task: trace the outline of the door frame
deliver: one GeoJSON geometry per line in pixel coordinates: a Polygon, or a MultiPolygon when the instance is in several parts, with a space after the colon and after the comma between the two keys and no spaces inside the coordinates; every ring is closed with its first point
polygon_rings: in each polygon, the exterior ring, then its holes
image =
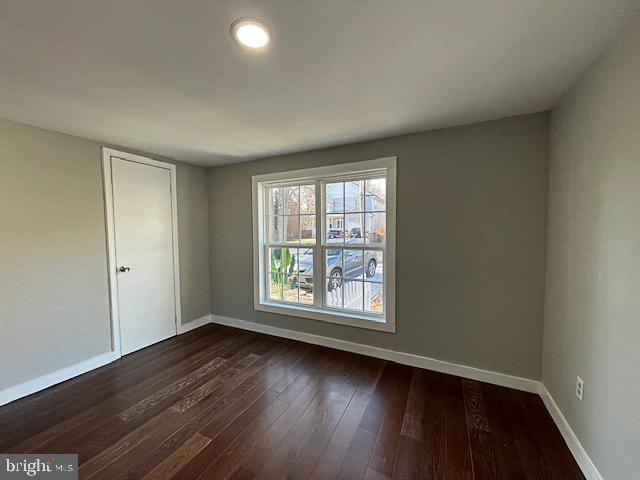
{"type": "Polygon", "coordinates": [[[174,270],[174,286],[175,322],[176,336],[178,332],[178,326],[182,324],[181,317],[179,258],[177,208],[177,197],[176,166],[170,163],[105,147],[102,147],[102,159],[107,241],[107,260],[111,333],[111,347],[118,357],[122,357],[118,294],[114,214],[112,172],[112,157],[165,169],[170,172],[171,213],[172,221],[172,243],[174,270]]]}

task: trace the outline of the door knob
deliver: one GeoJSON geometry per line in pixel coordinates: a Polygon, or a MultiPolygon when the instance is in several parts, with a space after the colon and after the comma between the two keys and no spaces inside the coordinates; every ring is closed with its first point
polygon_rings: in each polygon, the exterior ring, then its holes
{"type": "Polygon", "coordinates": [[[125,266],[121,266],[119,269],[120,272],[128,272],[132,269],[129,267],[125,266]]]}

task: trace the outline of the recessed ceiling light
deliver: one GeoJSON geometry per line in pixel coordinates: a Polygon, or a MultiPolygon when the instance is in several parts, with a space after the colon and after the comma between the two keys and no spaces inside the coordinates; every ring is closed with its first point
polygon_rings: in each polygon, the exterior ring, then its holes
{"type": "Polygon", "coordinates": [[[235,41],[244,47],[255,50],[263,48],[270,42],[270,36],[268,30],[263,24],[253,19],[244,18],[235,21],[231,27],[231,34],[235,41]]]}

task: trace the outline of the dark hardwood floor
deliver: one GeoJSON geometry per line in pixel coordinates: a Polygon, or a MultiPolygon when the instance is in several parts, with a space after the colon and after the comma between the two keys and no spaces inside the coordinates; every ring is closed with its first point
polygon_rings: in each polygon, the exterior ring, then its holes
{"type": "Polygon", "coordinates": [[[376,480],[392,478],[413,479],[584,479],[539,396],[326,348],[220,326],[209,325],[127,356],[112,364],[0,408],[0,452],[79,453],[81,479],[220,479],[335,478],[376,480]]]}

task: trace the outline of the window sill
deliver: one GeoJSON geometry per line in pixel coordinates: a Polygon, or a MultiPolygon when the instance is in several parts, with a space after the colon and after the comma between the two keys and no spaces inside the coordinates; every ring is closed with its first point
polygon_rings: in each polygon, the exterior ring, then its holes
{"type": "Polygon", "coordinates": [[[309,306],[288,305],[279,303],[265,302],[254,303],[254,309],[260,311],[321,321],[331,323],[391,333],[396,333],[395,325],[378,316],[372,316],[361,314],[344,313],[336,311],[329,311],[309,306]]]}

